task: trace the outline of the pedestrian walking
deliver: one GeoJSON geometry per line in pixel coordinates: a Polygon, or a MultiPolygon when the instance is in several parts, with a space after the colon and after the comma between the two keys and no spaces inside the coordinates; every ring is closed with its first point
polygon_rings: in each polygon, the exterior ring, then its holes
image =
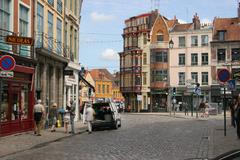
{"type": "Polygon", "coordinates": [[[236,118],[235,116],[236,120],[237,134],[237,135],[240,140],[240,97],[238,97],[237,102],[236,110],[234,111],[236,112],[235,114],[236,118]]]}
{"type": "Polygon", "coordinates": [[[41,124],[42,120],[44,117],[45,111],[44,107],[41,103],[41,102],[40,98],[38,101],[37,99],[37,104],[34,105],[34,117],[35,125],[35,129],[34,133],[38,136],[41,136],[40,132],[41,128],[41,124]]]}
{"type": "Polygon", "coordinates": [[[64,115],[64,121],[65,133],[68,133],[68,126],[70,122],[70,114],[71,110],[70,112],[71,109],[69,105],[67,105],[64,115]]]}
{"type": "Polygon", "coordinates": [[[232,125],[235,129],[236,125],[235,114],[235,108],[237,107],[235,107],[237,104],[236,98],[235,100],[234,98],[230,105],[231,117],[231,127],[232,125]]]}
{"type": "Polygon", "coordinates": [[[70,108],[71,106],[70,113],[70,117],[71,129],[71,133],[74,134],[75,134],[75,124],[74,126],[75,113],[76,105],[74,104],[76,104],[73,100],[72,98],[70,101],[70,108]]]}
{"type": "Polygon", "coordinates": [[[93,133],[92,132],[92,122],[94,119],[95,112],[94,109],[93,109],[91,104],[85,104],[87,105],[86,114],[86,118],[88,129],[89,134],[93,133]]]}
{"type": "Polygon", "coordinates": [[[185,112],[185,116],[188,115],[188,103],[187,102],[183,102],[183,107],[185,112]]]}
{"type": "Polygon", "coordinates": [[[51,130],[51,132],[55,132],[57,130],[55,130],[57,119],[58,112],[57,111],[57,103],[53,103],[51,107],[49,112],[49,116],[50,124],[52,125],[51,130]]]}
{"type": "Polygon", "coordinates": [[[206,100],[204,111],[204,117],[209,117],[209,106],[207,101],[206,100]]]}
{"type": "Polygon", "coordinates": [[[205,103],[202,99],[202,101],[199,106],[199,109],[202,114],[201,113],[201,117],[204,117],[205,113],[205,103]]]}

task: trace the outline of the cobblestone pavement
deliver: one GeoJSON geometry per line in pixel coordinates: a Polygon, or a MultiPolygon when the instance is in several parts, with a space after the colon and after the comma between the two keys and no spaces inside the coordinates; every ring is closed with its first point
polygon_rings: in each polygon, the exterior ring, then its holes
{"type": "Polygon", "coordinates": [[[182,160],[190,158],[202,158],[211,157],[219,154],[228,151],[231,144],[232,143],[236,144],[231,149],[238,146],[239,141],[231,136],[234,132],[234,129],[229,128],[232,132],[227,139],[223,137],[222,124],[222,120],[210,118],[211,119],[195,119],[175,118],[166,116],[152,115],[136,115],[124,114],[122,117],[122,127],[117,130],[101,130],[97,131],[92,134],[85,133],[77,135],[55,142],[43,146],[39,146],[29,150],[2,158],[4,160],[56,160],[54,159],[63,160],[67,159],[72,160],[182,160]],[[225,145],[219,146],[222,142],[225,145]],[[229,142],[229,138],[234,140],[229,142]]]}

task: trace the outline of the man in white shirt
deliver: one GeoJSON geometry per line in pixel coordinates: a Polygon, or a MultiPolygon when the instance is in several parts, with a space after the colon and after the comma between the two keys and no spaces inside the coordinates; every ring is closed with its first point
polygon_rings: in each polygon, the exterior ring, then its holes
{"type": "Polygon", "coordinates": [[[86,114],[86,118],[88,129],[89,134],[93,133],[92,132],[92,122],[94,119],[95,112],[94,109],[93,109],[91,104],[85,104],[87,105],[86,114]]]}

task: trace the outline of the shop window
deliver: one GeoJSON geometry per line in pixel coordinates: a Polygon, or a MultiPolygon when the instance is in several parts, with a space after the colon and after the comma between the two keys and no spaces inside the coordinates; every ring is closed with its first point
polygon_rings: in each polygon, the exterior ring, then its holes
{"type": "Polygon", "coordinates": [[[8,101],[9,97],[8,90],[8,84],[4,84],[2,88],[3,88],[1,100],[1,106],[0,110],[1,108],[0,112],[1,114],[0,113],[1,122],[5,122],[9,120],[8,109],[8,101]]]}
{"type": "Polygon", "coordinates": [[[29,99],[28,94],[28,90],[22,90],[21,93],[22,102],[21,100],[22,104],[22,119],[27,119],[28,117],[28,109],[29,103],[28,105],[29,99]]]}

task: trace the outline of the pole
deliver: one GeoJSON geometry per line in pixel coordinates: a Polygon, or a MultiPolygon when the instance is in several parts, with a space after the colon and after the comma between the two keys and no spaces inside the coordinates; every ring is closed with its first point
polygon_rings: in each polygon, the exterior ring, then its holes
{"type": "Polygon", "coordinates": [[[224,109],[224,136],[226,136],[226,95],[225,91],[226,93],[225,84],[224,86],[224,97],[223,101],[224,109]]]}
{"type": "Polygon", "coordinates": [[[174,118],[175,116],[175,97],[174,95],[173,105],[174,113],[174,118]]]}
{"type": "Polygon", "coordinates": [[[196,118],[198,118],[198,110],[199,106],[198,108],[199,104],[199,95],[197,93],[197,99],[196,112],[196,118]]]}
{"type": "Polygon", "coordinates": [[[191,117],[193,117],[193,93],[191,96],[191,117]]]}
{"type": "Polygon", "coordinates": [[[0,80],[0,138],[1,136],[1,126],[2,112],[2,89],[3,91],[2,86],[2,77],[0,80]]]}

